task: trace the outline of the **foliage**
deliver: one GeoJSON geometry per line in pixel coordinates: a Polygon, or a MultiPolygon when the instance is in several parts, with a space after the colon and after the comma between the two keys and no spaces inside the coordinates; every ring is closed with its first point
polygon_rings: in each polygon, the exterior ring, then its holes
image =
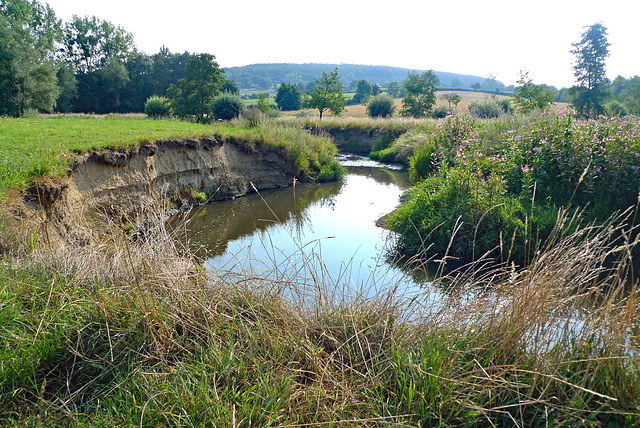
{"type": "Polygon", "coordinates": [[[334,159],[323,166],[322,167],[318,175],[318,180],[321,182],[326,182],[335,181],[339,179],[344,176],[346,172],[344,167],[342,167],[338,161],[334,159]]]}
{"type": "Polygon", "coordinates": [[[210,107],[210,111],[215,119],[224,120],[230,120],[239,116],[243,109],[243,103],[239,96],[227,93],[225,93],[215,97],[212,101],[210,107]]]}
{"type": "Polygon", "coordinates": [[[385,93],[381,93],[370,98],[367,104],[367,114],[371,117],[391,117],[395,112],[396,108],[395,101],[392,97],[385,93]]]}
{"type": "Polygon", "coordinates": [[[84,74],[99,70],[105,67],[114,60],[121,63],[125,61],[130,52],[134,51],[134,42],[132,34],[127,32],[120,26],[116,27],[108,21],[92,16],[81,17],[73,15],[72,20],[64,25],[64,36],[63,60],[72,66],[77,73],[84,74]]]}
{"type": "Polygon", "coordinates": [[[170,101],[167,97],[153,96],[146,101],[144,109],[146,115],[153,118],[157,118],[170,115],[170,101]]]}
{"type": "Polygon", "coordinates": [[[453,113],[452,110],[445,106],[436,106],[432,111],[430,116],[436,119],[440,119],[444,118],[448,115],[453,113]]]}
{"type": "Polygon", "coordinates": [[[373,86],[367,81],[363,79],[356,82],[356,92],[354,96],[351,101],[355,104],[366,103],[368,99],[372,94],[373,86]]]}
{"type": "Polygon", "coordinates": [[[410,174],[414,180],[427,179],[416,187],[408,201],[392,218],[389,224],[402,234],[400,247],[412,254],[423,250],[422,244],[432,244],[430,250],[441,256],[450,248],[456,256],[464,258],[480,255],[492,248],[510,246],[514,236],[512,258],[520,263],[529,262],[533,249],[523,247],[525,242],[544,240],[551,231],[558,207],[569,206],[584,209],[587,219],[602,219],[633,206],[637,201],[640,164],[640,126],[637,120],[576,121],[569,116],[546,113],[523,125],[518,121],[508,121],[499,142],[491,147],[481,146],[485,131],[476,123],[457,115],[446,120],[443,125],[420,132],[412,131],[399,138],[391,148],[398,154],[406,146],[409,153],[410,174]],[[450,247],[449,241],[459,226],[455,243],[450,247]],[[461,227],[454,222],[459,218],[465,223],[461,227]]]}
{"type": "Polygon", "coordinates": [[[403,108],[401,112],[404,116],[423,117],[427,115],[436,101],[436,86],[439,80],[431,70],[420,74],[411,71],[403,83],[407,95],[403,100],[403,108]]]}
{"type": "Polygon", "coordinates": [[[324,112],[328,110],[334,115],[339,116],[344,109],[345,103],[345,98],[343,94],[344,90],[344,86],[341,82],[338,70],[337,68],[327,74],[324,70],[321,78],[315,80],[315,84],[312,92],[308,92],[309,97],[305,103],[306,108],[318,109],[320,121],[324,112]]]}
{"type": "Polygon", "coordinates": [[[469,105],[469,112],[470,114],[482,119],[491,118],[497,118],[505,112],[500,105],[495,100],[491,99],[492,100],[478,101],[472,101],[469,105]]]}
{"type": "Polygon", "coordinates": [[[284,82],[279,85],[276,95],[276,103],[279,109],[285,111],[299,110],[302,106],[302,92],[299,87],[295,84],[289,84],[284,82]]]}
{"type": "Polygon", "coordinates": [[[517,83],[518,85],[514,91],[513,98],[517,106],[518,112],[524,114],[529,113],[536,109],[543,110],[547,109],[552,103],[554,96],[553,91],[549,88],[543,85],[537,85],[533,83],[528,71],[520,71],[520,77],[517,83]]]}
{"type": "Polygon", "coordinates": [[[448,108],[451,109],[451,104],[453,103],[454,104],[454,108],[457,108],[458,103],[462,100],[459,94],[453,92],[449,92],[441,95],[441,98],[447,101],[448,103],[448,108]]]}
{"type": "Polygon", "coordinates": [[[220,92],[220,88],[223,82],[222,71],[215,60],[215,56],[206,53],[191,56],[185,66],[185,77],[181,79],[175,85],[171,84],[167,91],[167,95],[171,100],[173,113],[180,117],[195,116],[196,120],[203,121],[210,111],[210,105],[213,100],[220,92]]]}
{"type": "Polygon", "coordinates": [[[257,101],[257,108],[264,113],[268,113],[271,109],[271,104],[270,104],[268,95],[265,93],[261,93],[257,101]]]}
{"type": "Polygon", "coordinates": [[[570,88],[571,101],[580,116],[594,118],[604,112],[603,102],[607,95],[605,85],[608,81],[605,71],[605,60],[609,55],[609,43],[607,39],[607,29],[599,23],[595,23],[585,29],[579,42],[573,44],[574,48],[571,52],[575,55],[575,62],[573,67],[577,85],[570,88]]]}
{"type": "Polygon", "coordinates": [[[57,69],[54,62],[54,56],[56,45],[60,38],[60,24],[51,8],[34,0],[4,0],[0,4],[0,115],[21,116],[27,109],[36,109],[46,112],[53,112],[59,91],[56,79],[57,69]]]}

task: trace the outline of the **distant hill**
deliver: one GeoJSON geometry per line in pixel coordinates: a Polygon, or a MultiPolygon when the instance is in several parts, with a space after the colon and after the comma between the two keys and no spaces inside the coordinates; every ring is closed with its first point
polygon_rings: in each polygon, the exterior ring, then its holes
{"type": "MultiPolygon", "coordinates": [[[[391,82],[402,82],[410,71],[422,72],[426,70],[417,70],[397,67],[344,64],[283,64],[257,64],[238,67],[230,67],[224,69],[226,73],[225,77],[236,82],[241,89],[248,89],[265,90],[276,89],[281,82],[300,84],[304,87],[315,79],[321,77],[323,71],[330,71],[337,67],[343,82],[348,89],[353,81],[366,80],[370,83],[385,86],[391,82]]],[[[434,71],[439,79],[439,85],[444,87],[459,88],[469,88],[471,84],[477,83],[481,85],[482,89],[491,91],[504,88],[504,84],[496,80],[488,81],[485,77],[439,71],[434,71]]]]}

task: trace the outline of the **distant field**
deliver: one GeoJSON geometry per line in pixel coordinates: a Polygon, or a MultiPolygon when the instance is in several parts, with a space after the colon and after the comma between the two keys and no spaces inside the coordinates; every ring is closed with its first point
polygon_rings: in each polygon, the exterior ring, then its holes
{"type": "MultiPolygon", "coordinates": [[[[483,102],[490,99],[494,96],[499,99],[510,97],[503,95],[495,95],[483,92],[463,91],[438,91],[437,94],[438,99],[435,106],[443,105],[447,107],[448,103],[446,100],[440,99],[444,93],[457,93],[461,98],[461,100],[457,107],[459,110],[468,111],[469,104],[473,101],[483,102]]],[[[366,116],[366,106],[361,104],[356,105],[347,106],[343,115],[349,117],[362,117],[366,116]]],[[[568,107],[568,103],[555,103],[554,109],[558,111],[564,110],[568,107]]],[[[402,106],[402,99],[400,98],[395,99],[398,112],[402,106]]],[[[330,113],[325,113],[325,115],[330,115],[330,113]]]]}

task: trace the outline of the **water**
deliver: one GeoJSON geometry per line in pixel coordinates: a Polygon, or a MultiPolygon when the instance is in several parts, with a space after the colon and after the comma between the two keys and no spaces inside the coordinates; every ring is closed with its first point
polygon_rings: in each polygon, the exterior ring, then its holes
{"type": "Polygon", "coordinates": [[[400,287],[404,289],[419,287],[414,278],[387,260],[394,234],[375,225],[377,219],[395,209],[403,192],[410,186],[405,173],[390,165],[385,165],[359,157],[342,155],[339,161],[349,169],[344,181],[322,184],[298,184],[294,187],[264,192],[201,207],[191,215],[189,227],[192,243],[205,247],[208,255],[205,267],[219,274],[231,272],[256,275],[276,280],[293,279],[298,283],[315,284],[320,283],[337,285],[345,293],[357,293],[364,289],[369,293],[375,293],[387,287],[400,287]]]}

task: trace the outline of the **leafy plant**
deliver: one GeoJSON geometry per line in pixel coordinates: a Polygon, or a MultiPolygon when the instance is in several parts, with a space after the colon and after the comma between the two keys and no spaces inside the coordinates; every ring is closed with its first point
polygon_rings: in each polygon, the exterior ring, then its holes
{"type": "Polygon", "coordinates": [[[168,98],[159,96],[152,96],[147,100],[145,104],[144,109],[146,115],[152,118],[157,118],[165,116],[169,116],[171,111],[170,101],[168,98]]]}
{"type": "Polygon", "coordinates": [[[220,120],[230,120],[239,116],[243,109],[243,105],[242,101],[238,95],[228,93],[224,93],[214,98],[210,105],[211,112],[214,118],[220,120]]]}
{"type": "Polygon", "coordinates": [[[391,117],[395,113],[396,107],[394,99],[389,95],[385,93],[376,95],[370,98],[367,104],[367,114],[371,117],[391,117]]]}

